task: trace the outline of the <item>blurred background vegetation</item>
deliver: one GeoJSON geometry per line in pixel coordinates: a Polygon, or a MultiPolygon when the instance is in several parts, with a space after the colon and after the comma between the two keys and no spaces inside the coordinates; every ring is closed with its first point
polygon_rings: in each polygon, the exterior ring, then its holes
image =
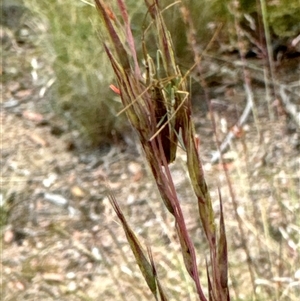
{"type": "MultiPolygon", "coordinates": [[[[37,47],[40,57],[48,63],[52,68],[53,73],[47,75],[55,81],[46,96],[55,112],[64,117],[68,122],[70,128],[79,130],[86,144],[93,146],[98,146],[123,137],[131,129],[123,116],[116,118],[116,114],[121,108],[119,98],[109,89],[109,85],[115,82],[111,67],[103,50],[101,41],[99,17],[95,9],[84,1],[58,0],[54,1],[38,0],[10,1],[4,0],[2,14],[2,24],[13,25],[17,32],[18,23],[13,24],[14,20],[20,20],[21,15],[31,32],[31,40],[37,47]]],[[[232,5],[236,2],[229,0],[207,0],[199,1],[185,0],[183,2],[190,12],[194,24],[198,46],[204,49],[213,35],[218,25],[222,23],[223,27],[220,39],[231,48],[237,47],[233,22],[232,5]]],[[[271,32],[280,37],[291,37],[300,31],[300,8],[298,0],[280,1],[267,1],[268,7],[268,19],[271,32]]],[[[193,63],[193,55],[187,41],[187,30],[178,7],[172,0],[161,1],[163,7],[171,6],[164,11],[165,18],[173,39],[178,59],[183,69],[188,70],[193,63]]],[[[143,0],[136,1],[128,0],[127,4],[131,13],[133,31],[137,40],[137,45],[141,45],[141,38],[143,34],[146,14],[143,0]]],[[[241,0],[239,10],[245,14],[252,14],[257,12],[258,0],[241,0]]],[[[218,52],[217,48],[213,49],[218,52]]]]}

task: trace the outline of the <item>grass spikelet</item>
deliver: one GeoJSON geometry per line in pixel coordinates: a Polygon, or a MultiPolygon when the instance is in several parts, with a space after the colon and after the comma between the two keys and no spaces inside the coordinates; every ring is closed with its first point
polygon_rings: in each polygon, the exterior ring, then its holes
{"type": "MultiPolygon", "coordinates": [[[[182,147],[186,150],[187,162],[187,167],[198,205],[200,218],[210,249],[210,264],[207,268],[209,288],[209,300],[218,301],[229,300],[229,294],[227,284],[227,248],[223,215],[221,216],[219,241],[217,237],[211,198],[205,180],[192,120],[190,95],[186,83],[186,77],[182,75],[175,61],[171,36],[165,25],[157,0],[144,0],[152,20],[149,26],[155,31],[157,38],[157,49],[156,58],[152,58],[148,53],[146,43],[143,38],[144,64],[138,63],[143,60],[138,57],[129,23],[128,14],[123,0],[118,0],[118,6],[123,20],[115,23],[106,12],[111,10],[105,6],[102,0],[96,0],[96,5],[102,17],[111,45],[104,41],[104,47],[115,73],[123,105],[128,118],[137,132],[147,160],[149,164],[164,204],[168,210],[174,217],[176,233],[180,243],[182,256],[186,270],[194,283],[199,300],[207,301],[200,282],[195,248],[189,234],[169,166],[176,158],[178,140],[182,141],[182,147]],[[144,68],[145,76],[141,75],[144,68]],[[122,39],[124,31],[126,37],[122,39]]],[[[137,238],[129,227],[114,198],[110,195],[113,206],[122,224],[133,253],[150,289],[157,300],[157,291],[162,301],[166,299],[159,281],[151,252],[148,249],[149,260],[146,256],[137,238]]]]}
{"type": "Polygon", "coordinates": [[[148,286],[155,297],[157,295],[156,274],[152,264],[150,262],[138,239],[135,234],[132,230],[127,222],[125,217],[122,212],[113,194],[109,191],[108,195],[113,208],[119,219],[122,225],[131,249],[135,257],[137,263],[146,281],[148,286]]]}

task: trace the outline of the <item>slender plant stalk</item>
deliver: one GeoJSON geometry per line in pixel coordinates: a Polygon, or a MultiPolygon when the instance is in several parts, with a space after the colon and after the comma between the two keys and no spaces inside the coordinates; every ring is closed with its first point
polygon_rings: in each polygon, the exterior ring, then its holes
{"type": "MultiPolygon", "coordinates": [[[[207,264],[208,290],[208,296],[210,301],[229,301],[229,294],[227,282],[227,248],[223,212],[221,207],[220,230],[218,234],[211,200],[198,151],[198,144],[192,120],[191,100],[186,81],[176,63],[170,34],[165,25],[157,0],[145,0],[146,7],[152,20],[150,26],[156,32],[157,40],[157,54],[155,59],[150,56],[147,49],[147,43],[143,41],[144,62],[145,68],[138,64],[142,60],[138,56],[130,27],[128,15],[124,0],[116,0],[122,19],[117,22],[115,14],[103,0],[95,0],[96,6],[100,14],[105,30],[104,36],[109,36],[110,43],[104,42],[104,48],[112,65],[118,85],[125,112],[129,120],[138,133],[141,144],[165,206],[174,218],[176,231],[181,247],[181,251],[186,269],[194,283],[199,299],[203,301],[207,300],[200,282],[198,267],[195,248],[186,226],[185,220],[170,171],[169,166],[176,158],[177,144],[180,139],[186,152],[187,160],[187,167],[198,205],[200,218],[210,250],[210,260],[207,264]],[[124,32],[127,40],[121,39],[124,32]],[[146,77],[141,75],[144,68],[146,77]]],[[[133,232],[112,193],[108,192],[113,207],[122,224],[128,240],[137,262],[150,289],[156,300],[168,300],[158,277],[152,254],[149,250],[145,252],[137,237],[133,232]]]]}

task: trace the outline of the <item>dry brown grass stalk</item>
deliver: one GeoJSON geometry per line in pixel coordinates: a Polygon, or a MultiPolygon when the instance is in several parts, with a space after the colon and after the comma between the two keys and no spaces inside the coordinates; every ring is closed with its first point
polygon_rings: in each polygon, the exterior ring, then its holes
{"type": "MultiPolygon", "coordinates": [[[[203,301],[207,300],[200,282],[195,247],[186,226],[185,220],[170,171],[169,164],[175,160],[178,141],[182,144],[182,148],[186,151],[187,167],[194,192],[198,203],[199,215],[207,240],[210,250],[210,259],[207,265],[208,289],[208,299],[217,301],[229,300],[229,293],[227,283],[227,247],[223,214],[221,214],[219,234],[217,233],[213,208],[198,151],[198,139],[196,138],[192,118],[190,95],[187,87],[186,80],[176,64],[170,35],[166,27],[157,1],[144,0],[152,20],[150,26],[154,28],[157,38],[157,54],[156,61],[149,55],[146,44],[143,45],[145,66],[138,64],[142,61],[137,55],[133,37],[130,27],[128,14],[124,1],[118,0],[118,7],[123,20],[118,20],[111,8],[101,0],[96,0],[96,5],[106,29],[104,35],[110,37],[110,43],[104,42],[104,48],[111,62],[117,81],[120,94],[128,119],[137,132],[147,160],[150,166],[163,201],[169,212],[174,216],[176,232],[180,242],[185,267],[195,284],[199,300],[203,301]],[[141,74],[144,68],[146,75],[141,74]],[[122,40],[123,32],[126,38],[122,40]]],[[[133,253],[150,289],[157,300],[167,300],[157,276],[153,258],[150,252],[147,256],[136,236],[130,228],[115,199],[110,192],[111,202],[122,224],[133,253]]]]}

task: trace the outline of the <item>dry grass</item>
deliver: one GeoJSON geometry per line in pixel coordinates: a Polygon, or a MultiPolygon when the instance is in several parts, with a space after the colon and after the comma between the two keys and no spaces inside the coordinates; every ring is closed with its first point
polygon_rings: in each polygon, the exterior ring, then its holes
{"type": "MultiPolygon", "coordinates": [[[[149,169],[144,166],[143,159],[116,150],[108,155],[88,154],[95,160],[103,160],[99,165],[66,152],[63,140],[52,136],[47,128],[39,127],[9,110],[4,110],[3,115],[3,133],[2,150],[3,169],[1,189],[2,201],[1,206],[7,225],[2,228],[3,240],[1,259],[1,291],[5,301],[12,300],[151,300],[151,294],[137,266],[123,231],[106,196],[105,178],[109,179],[111,187],[130,225],[144,244],[151,244],[153,257],[157,264],[157,271],[169,300],[196,300],[197,296],[194,285],[185,269],[174,227],[174,220],[163,205],[149,169]],[[48,202],[44,196],[45,191],[64,195],[69,204],[64,208],[48,202]],[[29,138],[32,132],[41,136],[49,143],[49,147],[39,147],[29,138]],[[51,179],[53,175],[57,175],[52,185],[48,188],[42,183],[46,179],[51,179]]],[[[255,116],[250,115],[241,130],[240,135],[232,140],[224,158],[225,164],[210,164],[211,149],[215,149],[213,130],[210,119],[205,112],[194,110],[196,130],[200,137],[200,149],[206,180],[210,188],[213,208],[218,219],[219,202],[218,187],[222,195],[228,244],[229,276],[229,287],[232,300],[276,300],[297,301],[300,293],[299,267],[299,197],[299,130],[287,116],[281,114],[271,90],[275,86],[266,84],[265,71],[261,64],[255,64],[255,69],[247,62],[248,76],[252,82],[248,90],[243,88],[246,81],[237,59],[221,60],[211,52],[202,57],[202,69],[205,81],[212,74],[232,86],[220,85],[224,92],[217,93],[208,83],[207,92],[215,98],[214,102],[239,109],[219,112],[213,106],[212,111],[219,140],[224,139],[224,121],[232,125],[233,114],[241,113],[239,106],[245,107],[249,94],[253,93],[255,116]]],[[[176,160],[170,167],[188,230],[196,248],[201,282],[206,291],[205,257],[209,258],[209,250],[199,219],[197,206],[187,175],[185,152],[179,148],[176,160]]],[[[281,86],[287,87],[286,93],[299,109],[299,82],[296,59],[286,66],[284,61],[276,73],[276,90],[281,86]]],[[[35,102],[22,103],[21,110],[35,108],[35,102]]]]}
{"type": "Polygon", "coordinates": [[[36,35],[31,38],[40,51],[40,57],[52,67],[52,73],[47,74],[45,70],[39,70],[39,75],[48,79],[51,85],[40,83],[45,89],[53,110],[68,121],[69,128],[79,130],[85,144],[89,144],[98,147],[118,139],[130,129],[125,119],[121,117],[116,120],[115,116],[121,107],[118,99],[107,88],[113,80],[113,76],[103,49],[99,45],[98,36],[95,34],[96,30],[97,14],[91,6],[79,1],[51,1],[35,1],[29,0],[24,2],[29,10],[27,24],[36,35]]]}
{"type": "MultiPolygon", "coordinates": [[[[195,155],[189,152],[193,149],[198,149],[195,143],[196,139],[189,126],[189,121],[181,121],[189,115],[188,103],[183,104],[183,112],[176,108],[176,95],[175,99],[175,123],[173,123],[173,114],[169,113],[169,119],[166,124],[162,122],[163,114],[157,119],[157,105],[161,106],[161,102],[165,102],[166,113],[169,109],[165,94],[157,90],[164,89],[168,91],[169,87],[160,82],[160,77],[156,78],[157,84],[151,88],[155,93],[149,96],[145,86],[139,87],[140,83],[136,80],[140,75],[140,69],[132,37],[127,33],[128,47],[131,53],[129,57],[115,27],[115,18],[111,10],[98,1],[97,5],[100,11],[115,50],[113,55],[106,45],[106,50],[116,74],[120,92],[127,115],[133,126],[139,134],[140,140],[166,208],[175,218],[175,223],[186,268],[195,282],[200,300],[205,300],[200,284],[194,278],[197,269],[193,269],[195,260],[193,246],[188,243],[190,238],[181,232],[177,227],[181,220],[181,213],[176,216],[176,210],[182,211],[181,207],[177,207],[176,202],[177,196],[172,201],[173,194],[168,190],[173,184],[164,183],[164,173],[170,174],[168,164],[173,162],[175,155],[177,143],[170,139],[172,131],[181,131],[183,139],[184,148],[187,153],[187,168],[198,202],[201,223],[209,245],[212,269],[212,282],[207,282],[210,300],[226,300],[225,295],[216,295],[227,287],[226,273],[227,259],[226,240],[222,235],[218,245],[214,246],[215,234],[214,214],[204,179],[197,172],[203,168],[197,162],[195,155]],[[162,158],[156,163],[164,165],[164,171],[157,167],[154,158],[162,158]],[[175,144],[167,145],[161,143],[169,139],[175,144]],[[191,257],[187,259],[185,249],[190,249],[191,257]],[[157,124],[152,134],[146,130],[157,124]],[[147,125],[148,116],[150,116],[151,124],[147,125]],[[118,57],[120,62],[115,60],[114,54],[118,57]],[[164,131],[165,125],[169,127],[168,131],[164,131]],[[223,281],[223,287],[217,287],[223,281]],[[149,106],[148,96],[152,102],[149,106]],[[131,60],[134,67],[130,67],[131,60]],[[201,207],[206,203],[208,207],[201,207]],[[218,252],[218,258],[214,257],[218,252]]],[[[285,298],[286,292],[275,286],[268,288],[265,281],[260,279],[263,275],[260,266],[253,264],[253,249],[248,240],[251,235],[244,219],[240,212],[240,207],[236,192],[235,184],[239,179],[232,180],[222,157],[220,155],[229,196],[231,200],[233,214],[237,227],[240,240],[240,246],[244,253],[247,269],[248,278],[244,279],[252,288],[253,298],[257,297],[257,285],[260,289],[265,285],[262,291],[267,294],[264,298],[270,297],[285,298]]],[[[122,224],[129,242],[150,289],[156,297],[157,291],[152,285],[157,281],[159,289],[161,284],[157,278],[156,268],[152,261],[150,252],[148,261],[137,238],[133,233],[126,220],[114,196],[110,194],[112,204],[122,224]],[[144,272],[152,267],[154,272],[144,272]]],[[[244,58],[245,53],[241,47],[240,52],[242,59],[242,72],[247,103],[246,108],[240,120],[235,126],[236,133],[228,139],[229,144],[235,135],[241,135],[242,127],[252,109],[255,125],[260,136],[261,135],[256,106],[254,102],[250,73],[244,58]]],[[[170,82],[180,76],[174,72],[176,68],[169,48],[172,45],[164,31],[160,28],[161,21],[156,19],[157,9],[155,5],[149,7],[149,11],[157,25],[159,46],[162,54],[163,74],[170,76],[170,82]]],[[[195,55],[196,67],[200,75],[200,81],[205,90],[207,96],[206,82],[202,75],[202,68],[201,59],[204,54],[200,53],[195,44],[194,34],[194,27],[188,9],[184,7],[184,18],[189,26],[190,36],[189,41],[195,55]]],[[[250,227],[252,233],[260,225],[268,249],[270,237],[266,211],[264,210],[265,204],[258,204],[257,208],[253,205],[252,210],[254,218],[260,211],[260,223],[256,219],[254,228],[250,227]]],[[[262,10],[267,47],[267,64],[264,70],[267,78],[270,76],[276,96],[276,88],[274,84],[275,68],[272,59],[273,55],[270,46],[270,38],[264,16],[265,12],[265,6],[262,10]]],[[[272,271],[275,262],[270,258],[271,251],[267,249],[261,252],[267,257],[266,263],[269,267],[269,277],[278,270],[272,271]]],[[[233,6],[232,10],[236,15],[237,38],[240,44],[244,42],[240,38],[239,17],[239,8],[233,6]]],[[[153,71],[145,48],[146,71],[150,69],[150,74],[160,74],[161,69],[153,71]]],[[[241,163],[237,171],[240,176],[246,172],[241,163]]],[[[212,114],[214,130],[217,134],[216,123],[212,114]]],[[[185,87],[181,89],[176,88],[183,94],[187,92],[185,87]]],[[[179,104],[185,103],[186,99],[180,97],[179,104]]],[[[270,118],[274,118],[268,102],[270,118]]],[[[120,9],[122,13],[126,12],[124,7],[120,5],[120,9]]],[[[280,281],[285,277],[278,276],[274,278],[280,281]]],[[[146,77],[146,84],[149,84],[149,73],[146,77]]],[[[260,245],[263,239],[256,237],[260,245]]],[[[247,146],[244,142],[244,152],[247,146]]],[[[127,25],[125,18],[124,29],[127,25]]],[[[244,182],[241,187],[246,187],[244,182]]],[[[246,157],[247,167],[249,163],[246,157]]],[[[222,227],[222,219],[219,227],[222,227]]]]}

